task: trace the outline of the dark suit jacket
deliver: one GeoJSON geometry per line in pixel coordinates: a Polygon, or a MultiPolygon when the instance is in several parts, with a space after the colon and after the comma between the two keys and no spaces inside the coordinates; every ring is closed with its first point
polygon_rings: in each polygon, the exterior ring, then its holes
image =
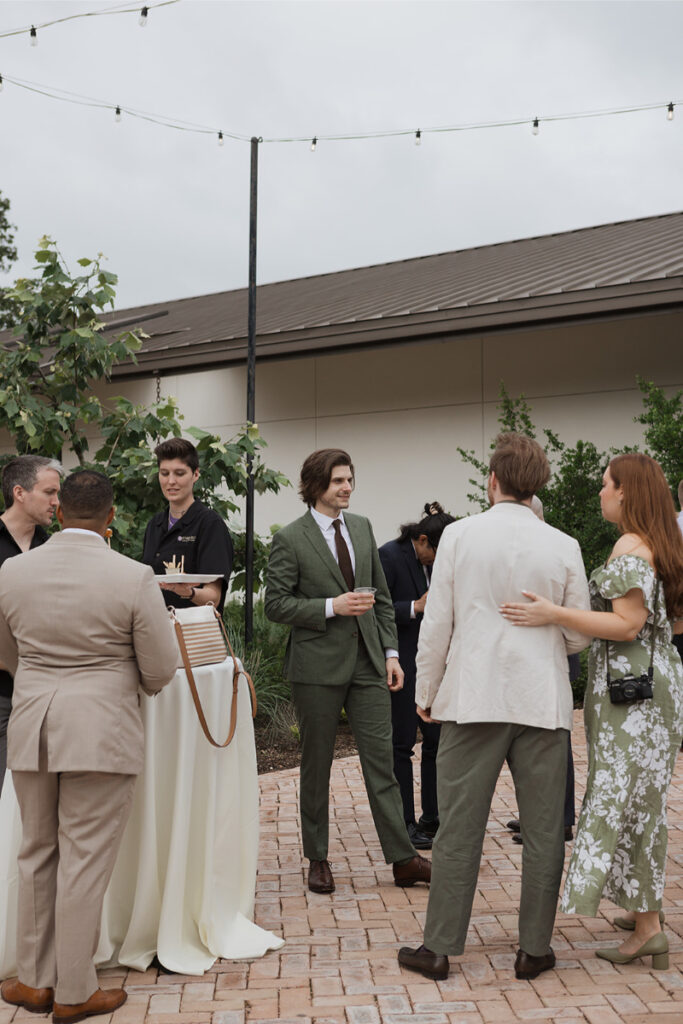
{"type": "Polygon", "coordinates": [[[416,557],[411,540],[405,542],[395,540],[382,545],[379,550],[379,555],[392,599],[398,633],[399,659],[406,678],[403,686],[415,679],[415,664],[420,626],[423,617],[423,613],[418,613],[414,619],[410,618],[410,603],[420,598],[428,588],[423,567],[416,557]]]}
{"type": "Polygon", "coordinates": [[[344,512],[344,518],[355,551],[355,586],[371,586],[377,589],[374,608],[359,617],[347,616],[325,617],[325,599],[345,593],[348,589],[337,563],[326,542],[310,511],[274,534],[269,561],[265,599],[265,611],[268,618],[292,626],[285,659],[285,677],[293,682],[335,685],[345,685],[352,678],[357,656],[359,631],[368,653],[380,676],[386,673],[385,649],[398,647],[393,609],[370,523],[363,517],[344,512]]]}

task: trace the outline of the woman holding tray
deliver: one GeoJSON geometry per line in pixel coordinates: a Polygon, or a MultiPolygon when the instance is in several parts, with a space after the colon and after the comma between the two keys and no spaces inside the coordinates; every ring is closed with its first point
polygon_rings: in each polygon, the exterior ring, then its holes
{"type": "Polygon", "coordinates": [[[616,524],[622,534],[605,565],[595,570],[590,581],[592,612],[559,607],[526,591],[530,603],[504,605],[500,612],[515,625],[540,627],[551,623],[595,636],[591,649],[584,712],[589,757],[587,786],[562,901],[563,911],[596,917],[601,898],[607,898],[628,912],[613,923],[630,933],[619,947],[595,951],[598,956],[621,965],[649,954],[654,968],[668,968],[668,941],[661,927],[667,835],[666,799],[683,730],[683,668],[671,641],[671,619],[676,632],[683,630],[683,539],[677,527],[672,497],[659,464],[646,455],[631,453],[614,457],[605,472],[600,496],[603,518],[616,524]]]}
{"type": "Polygon", "coordinates": [[[219,515],[194,498],[193,489],[199,477],[199,463],[197,450],[191,442],[180,438],[171,438],[158,445],[155,450],[159,471],[159,484],[169,506],[149,520],[145,533],[142,561],[152,566],[157,576],[164,576],[168,563],[179,566],[177,571],[190,576],[216,574],[214,582],[194,583],[190,582],[160,583],[167,604],[182,608],[212,603],[222,612],[233,562],[233,544],[228,528],[219,515]]]}

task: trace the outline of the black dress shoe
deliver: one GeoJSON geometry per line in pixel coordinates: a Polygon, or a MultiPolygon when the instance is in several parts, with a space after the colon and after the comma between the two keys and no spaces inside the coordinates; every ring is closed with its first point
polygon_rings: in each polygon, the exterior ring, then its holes
{"type": "Polygon", "coordinates": [[[431,861],[416,854],[411,860],[404,864],[394,863],[392,866],[395,885],[399,887],[411,887],[417,882],[424,882],[429,885],[431,881],[431,861]]]}
{"type": "Polygon", "coordinates": [[[327,894],[334,892],[336,888],[328,860],[323,860],[319,861],[311,860],[309,864],[308,883],[309,890],[316,893],[327,894]]]}
{"type": "MultiPolygon", "coordinates": [[[[573,840],[573,831],[571,826],[566,826],[564,829],[564,841],[568,842],[573,840]]],[[[524,844],[521,834],[517,833],[513,833],[511,837],[512,841],[520,845],[524,844]]]]}
{"type": "Polygon", "coordinates": [[[444,980],[449,974],[449,963],[448,956],[434,953],[422,945],[414,950],[409,947],[402,947],[398,954],[398,960],[401,965],[409,969],[417,972],[428,978],[436,980],[444,980]]]}
{"type": "Polygon", "coordinates": [[[554,968],[556,964],[556,959],[552,949],[546,954],[542,956],[533,956],[519,949],[515,961],[515,975],[517,979],[522,979],[531,980],[537,977],[543,972],[554,968]]]}
{"type": "Polygon", "coordinates": [[[516,833],[520,833],[520,822],[516,819],[511,819],[506,824],[506,828],[510,830],[511,832],[516,833]]]}
{"type": "Polygon", "coordinates": [[[431,820],[421,817],[417,823],[418,830],[429,837],[434,838],[439,828],[440,822],[438,817],[431,820]]]}
{"type": "Polygon", "coordinates": [[[432,837],[421,831],[414,821],[406,824],[408,836],[415,849],[420,850],[427,850],[432,848],[432,837]]]}

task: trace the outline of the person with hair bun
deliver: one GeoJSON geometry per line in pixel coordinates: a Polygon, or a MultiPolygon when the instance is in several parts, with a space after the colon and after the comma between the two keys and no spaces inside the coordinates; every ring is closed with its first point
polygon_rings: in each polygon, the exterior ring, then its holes
{"type": "Polygon", "coordinates": [[[627,912],[612,923],[631,933],[618,948],[596,950],[596,955],[620,965],[650,955],[654,969],[668,968],[668,940],[661,927],[667,841],[666,798],[683,732],[683,668],[672,644],[672,623],[675,634],[683,631],[683,539],[677,525],[673,500],[660,465],[646,454],[629,453],[613,457],[604,474],[600,499],[603,518],[617,525],[621,534],[606,564],[596,569],[590,580],[591,611],[558,606],[530,591],[522,591],[530,602],[504,604],[500,611],[513,625],[535,627],[558,626],[592,636],[584,714],[589,757],[587,786],[562,901],[563,911],[596,917],[601,899],[606,897],[627,912]]]}
{"type": "Polygon", "coordinates": [[[379,555],[393,601],[399,644],[399,660],[404,672],[404,689],[391,694],[394,772],[400,787],[405,820],[409,835],[416,849],[430,849],[439,824],[436,788],[436,762],[440,725],[422,721],[417,714],[415,702],[416,659],[419,633],[424,611],[433,564],[440,538],[446,526],[455,521],[437,501],[424,504],[423,515],[420,521],[401,525],[399,538],[380,546],[379,555]],[[414,796],[412,758],[419,724],[421,730],[422,746],[420,771],[422,815],[416,822],[414,796]]]}

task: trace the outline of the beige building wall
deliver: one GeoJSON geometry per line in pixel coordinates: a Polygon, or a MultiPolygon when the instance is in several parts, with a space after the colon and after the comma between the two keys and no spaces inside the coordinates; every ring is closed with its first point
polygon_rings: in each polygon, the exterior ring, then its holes
{"type": "MultiPolygon", "coordinates": [[[[501,379],[512,396],[525,393],[537,428],[550,427],[568,444],[587,439],[604,449],[642,442],[642,428],[632,420],[643,409],[636,374],[674,391],[683,386],[683,316],[673,312],[577,326],[563,326],[391,346],[256,365],[256,419],[267,443],[266,463],[283,471],[295,485],[302,459],[316,447],[337,446],[348,449],[356,465],[357,485],[351,509],[371,516],[379,543],[395,537],[399,523],[419,518],[424,502],[436,499],[456,515],[468,512],[469,468],[462,462],[455,448],[473,449],[479,458],[485,458],[497,427],[497,401],[501,379]]],[[[246,372],[242,367],[180,374],[161,379],[161,393],[176,395],[186,426],[200,426],[228,439],[237,431],[245,416],[246,372]]],[[[304,511],[294,487],[276,496],[256,497],[256,527],[265,534],[271,524],[286,523],[304,511]]],[[[119,381],[106,387],[105,395],[123,394],[133,402],[150,403],[155,399],[154,380],[119,381]]]]}

